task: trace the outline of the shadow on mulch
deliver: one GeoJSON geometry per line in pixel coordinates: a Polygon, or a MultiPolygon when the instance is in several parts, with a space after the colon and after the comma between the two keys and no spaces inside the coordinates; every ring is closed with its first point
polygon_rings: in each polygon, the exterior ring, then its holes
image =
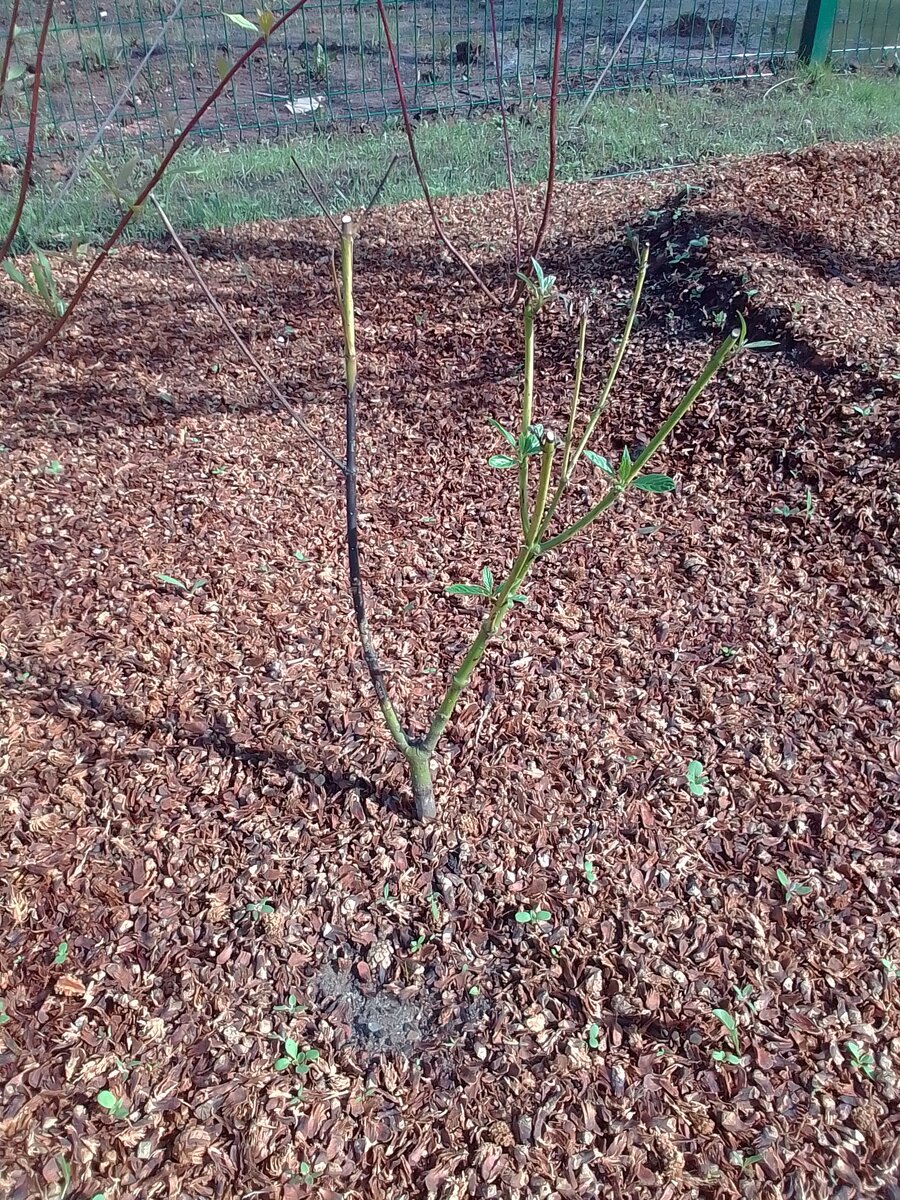
{"type": "MultiPolygon", "coordinates": [[[[7,662],[0,667],[0,680],[5,675],[4,689],[8,698],[18,698],[39,706],[47,714],[64,717],[75,722],[82,718],[128,729],[147,738],[147,752],[157,753],[166,748],[149,744],[154,734],[166,737],[170,749],[188,746],[210,750],[220,758],[248,767],[255,772],[269,770],[324,790],[329,800],[355,796],[365,810],[377,808],[409,820],[414,814],[413,805],[404,803],[394,792],[379,788],[369,780],[340,774],[321,765],[312,769],[299,760],[272,748],[245,745],[233,737],[214,716],[211,722],[205,714],[193,722],[181,723],[173,718],[146,720],[138,713],[116,703],[89,683],[77,684],[47,664],[40,664],[30,657],[27,662],[7,662]]],[[[87,743],[84,750],[85,761],[90,754],[87,743]]]]}

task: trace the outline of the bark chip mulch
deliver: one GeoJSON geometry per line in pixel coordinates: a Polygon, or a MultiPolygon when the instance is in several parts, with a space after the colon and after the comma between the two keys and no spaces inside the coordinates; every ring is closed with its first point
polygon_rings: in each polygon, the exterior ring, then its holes
{"type": "MultiPolygon", "coordinates": [[[[594,295],[585,388],[596,390],[622,320],[633,275],[626,230],[651,240],[649,291],[615,398],[595,443],[608,456],[644,442],[738,310],[774,348],[728,367],[658,462],[678,480],[672,496],[635,495],[567,553],[541,564],[452,723],[439,758],[440,820],[428,829],[409,823],[402,765],[376,721],[345,594],[339,480],[296,434],[237,356],[172,249],[131,247],[115,257],[69,332],[0,395],[0,1080],[0,1195],[13,1200],[62,1195],[127,1200],[179,1197],[393,1200],[900,1196],[900,824],[900,606],[900,263],[900,140],[562,189],[544,264],[568,296],[594,295]],[[690,789],[685,775],[695,760],[706,779],[690,789]],[[734,1018],[734,1042],[714,1009],[734,1018]]],[[[485,465],[498,446],[486,419],[514,420],[521,346],[515,316],[497,315],[437,249],[419,205],[373,216],[358,252],[363,537],[372,623],[399,708],[419,726],[477,623],[477,604],[443,589],[510,562],[514,508],[507,477],[485,465]]],[[[313,220],[193,236],[192,251],[232,319],[319,434],[340,452],[340,358],[324,224],[313,220]]],[[[561,304],[540,321],[538,418],[559,427],[572,374],[573,327],[561,304]]],[[[506,196],[444,204],[448,226],[493,278],[502,275],[506,196]]],[[[0,292],[6,349],[20,348],[39,319],[9,283],[0,292]]],[[[64,287],[83,268],[59,259],[64,287]]],[[[586,468],[579,503],[599,488],[586,468]]]]}

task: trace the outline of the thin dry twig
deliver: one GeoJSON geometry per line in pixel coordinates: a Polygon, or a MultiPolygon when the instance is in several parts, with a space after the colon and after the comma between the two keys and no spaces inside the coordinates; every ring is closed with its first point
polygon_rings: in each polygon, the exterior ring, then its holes
{"type": "Polygon", "coordinates": [[[513,216],[515,261],[518,266],[521,262],[521,241],[522,227],[517,190],[515,182],[506,106],[503,92],[502,69],[499,52],[496,22],[495,0],[489,0],[489,9],[495,66],[497,73],[498,94],[502,129],[504,144],[505,162],[513,216]]]}
{"type": "MultiPolygon", "coordinates": [[[[64,313],[46,329],[42,335],[17,357],[9,361],[0,372],[0,383],[39,353],[68,325],[76,307],[87,291],[94,277],[120,239],[125,230],[151,194],[176,154],[205,114],[214,104],[231,81],[255,53],[265,45],[268,39],[304,6],[309,0],[297,0],[272,24],[267,36],[262,36],[253,42],[222,77],[217,85],[188,121],[183,129],[175,138],[155,170],[135,200],[123,214],[116,227],[103,245],[69,301],[64,313]]],[[[34,138],[30,133],[30,140],[33,145],[34,138]]]]}
{"type": "Polygon", "coordinates": [[[549,223],[554,191],[557,150],[557,130],[559,99],[559,77],[564,19],[564,0],[557,0],[555,23],[549,118],[549,158],[546,188],[541,221],[534,241],[531,258],[537,261],[549,223]]]}
{"type": "Polygon", "coordinates": [[[291,153],[290,157],[302,181],[309,192],[318,204],[324,217],[336,234],[340,236],[340,227],[329,211],[321,194],[309,178],[293,153],[291,153]]]}
{"type": "Polygon", "coordinates": [[[371,198],[364,209],[363,216],[367,216],[377,202],[395,166],[399,160],[399,155],[395,153],[392,158],[383,176],[371,198]]]}
{"type": "MultiPolygon", "coordinates": [[[[0,247],[0,262],[4,259],[13,243],[21,223],[34,160],[39,110],[39,94],[46,43],[53,12],[55,0],[47,0],[43,21],[37,45],[34,64],[29,127],[18,198],[15,210],[8,231],[0,247]]],[[[15,32],[12,26],[7,43],[7,49],[11,51],[11,43],[15,32]]],[[[7,73],[7,66],[5,57],[3,76],[7,73]]]]}
{"type": "Polygon", "coordinates": [[[384,0],[376,0],[397,89],[403,122],[412,161],[435,230],[443,244],[476,284],[494,304],[499,305],[497,297],[479,275],[465,255],[458,249],[445,232],[443,224],[437,211],[416,148],[414,135],[404,88],[402,83],[396,49],[390,32],[384,0]]]}
{"type": "Polygon", "coordinates": [[[581,123],[608,73],[642,12],[646,6],[647,0],[641,0],[622,36],[614,48],[604,68],[580,110],[575,120],[576,125],[581,123]]]}
{"type": "Polygon", "coordinates": [[[253,367],[279,403],[291,417],[307,440],[313,445],[343,474],[348,469],[319,439],[308,427],[256,356],[237,331],[224,309],[212,292],[196,266],[190,253],[179,237],[162,206],[152,192],[149,198],[186,265],[220,320],[245,358],[253,367]]]}
{"type": "Polygon", "coordinates": [[[140,61],[134,71],[126,82],[98,127],[93,137],[78,157],[72,169],[68,171],[64,180],[57,189],[52,203],[43,214],[38,229],[35,239],[48,227],[62,202],[74,186],[94,151],[100,143],[105,132],[112,122],[122,105],[133,91],[140,76],[162,42],[183,7],[185,0],[177,0],[152,42],[147,47],[140,61]]]}

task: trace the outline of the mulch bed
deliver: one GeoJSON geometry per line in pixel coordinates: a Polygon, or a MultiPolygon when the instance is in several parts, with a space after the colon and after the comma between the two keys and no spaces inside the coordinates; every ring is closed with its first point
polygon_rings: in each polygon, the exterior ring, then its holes
{"type": "MultiPolygon", "coordinates": [[[[2,858],[0,1193],[11,1200],[60,1195],[66,1164],[72,1197],[493,1198],[900,1197],[900,908],[898,562],[900,365],[899,140],[562,190],[544,260],[568,296],[594,295],[586,385],[596,389],[621,322],[633,275],[625,228],[652,240],[652,277],[633,347],[595,447],[611,456],[646,439],[738,309],[776,350],[743,357],[725,371],[657,463],[679,481],[673,496],[632,495],[605,524],[539,569],[457,713],[440,752],[438,823],[425,829],[409,822],[403,765],[376,720],[346,598],[339,482],[247,372],[172,249],[130,247],[115,258],[68,334],[0,396],[0,751],[2,858]],[[275,1068],[287,1038],[318,1053],[297,1071],[275,1068]],[[732,1049],[713,1008],[735,1015],[740,1062],[714,1060],[732,1049]],[[705,766],[705,794],[693,796],[684,776],[692,759],[705,766]],[[206,581],[189,597],[155,577],[206,581]],[[517,923],[520,909],[546,909],[549,921],[517,923]],[[97,1101],[105,1089],[128,1111],[117,1117],[97,1101]],[[786,898],[778,869],[802,890],[786,898]],[[847,1042],[872,1058],[854,1067],[847,1042]]],[[[446,597],[445,585],[509,563],[515,518],[508,477],[485,466],[497,444],[486,417],[512,422],[521,363],[517,318],[498,314],[439,252],[420,206],[373,215],[358,248],[364,537],[372,623],[400,709],[419,728],[477,623],[477,601],[446,597]]],[[[191,239],[198,262],[235,322],[321,435],[340,453],[340,356],[323,221],[255,226],[191,239]]],[[[562,423],[575,330],[562,304],[540,321],[538,419],[562,423]]],[[[506,196],[444,205],[451,230],[495,279],[504,268],[506,196]]],[[[8,349],[34,333],[35,313],[9,284],[0,293],[8,349]]]]}

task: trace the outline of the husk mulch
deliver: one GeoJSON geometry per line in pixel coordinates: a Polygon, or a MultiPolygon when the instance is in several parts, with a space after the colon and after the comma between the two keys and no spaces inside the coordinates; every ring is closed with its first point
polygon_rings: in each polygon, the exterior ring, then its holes
{"type": "MultiPolygon", "coordinates": [[[[70,331],[0,396],[0,768],[2,851],[0,1194],[13,1200],[60,1193],[65,1159],[73,1197],[495,1198],[900,1196],[898,845],[900,650],[898,643],[900,276],[896,252],[898,140],[562,189],[544,261],[569,297],[595,296],[586,388],[598,386],[627,303],[634,268],[624,231],[651,239],[651,281],[632,349],[595,448],[611,456],[646,439],[737,311],[774,348],[728,367],[658,461],[679,483],[673,496],[633,496],[567,553],[541,565],[455,717],[440,755],[440,820],[428,829],[409,823],[403,766],[376,720],[346,598],[339,483],[240,361],[172,248],[128,248],[115,257],[70,331]],[[303,1077],[275,1067],[286,1036],[320,1053],[303,1077]],[[736,1016],[741,1063],[716,1063],[712,1052],[731,1048],[714,1008],[736,1016]],[[706,793],[692,796],[684,776],[692,759],[705,765],[706,793]],[[107,1088],[129,1109],[116,1119],[96,1099],[107,1088]],[[155,576],[205,581],[188,597],[155,576]],[[872,1056],[869,1074],[851,1063],[850,1041],[872,1056]],[[775,871],[811,890],[787,899],[775,871]],[[534,907],[551,919],[522,925],[514,913],[534,907]]],[[[364,536],[371,619],[396,700],[419,727],[476,624],[477,602],[444,596],[444,586],[510,562],[515,514],[508,477],[485,466],[497,442],[485,419],[514,420],[521,354],[516,316],[498,315],[437,249],[421,207],[372,216],[358,248],[364,536]]],[[[341,361],[323,221],[195,235],[190,245],[218,297],[313,427],[341,452],[341,361]]],[[[449,227],[495,280],[505,265],[506,196],[444,204],[449,227]]],[[[571,377],[575,329],[562,304],[540,324],[539,419],[559,426],[571,377]]],[[[16,350],[40,320],[9,284],[2,290],[6,349],[16,350]]]]}

